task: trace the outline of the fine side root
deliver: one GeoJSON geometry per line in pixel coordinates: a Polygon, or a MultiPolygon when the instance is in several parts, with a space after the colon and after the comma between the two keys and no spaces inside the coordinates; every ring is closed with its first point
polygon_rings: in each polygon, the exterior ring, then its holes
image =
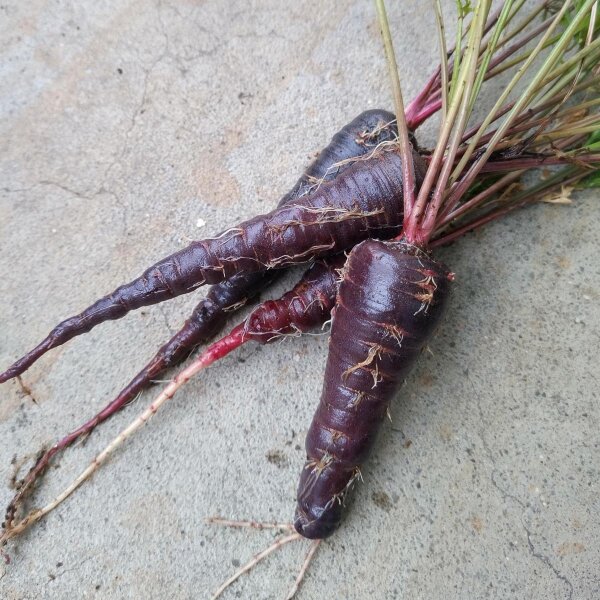
{"type": "Polygon", "coordinates": [[[7,541],[21,533],[31,525],[37,522],[59,505],[95,473],[101,465],[107,461],[114,451],[139,429],[151,419],[161,406],[173,397],[177,390],[182,387],[196,374],[243,343],[242,332],[237,332],[226,337],[213,344],[199,357],[177,375],[152,403],[97,455],[93,459],[77,478],[72,481],[65,489],[45,506],[41,508],[33,510],[15,524],[8,520],[3,525],[3,531],[0,537],[0,548],[6,545],[7,541]]]}
{"type": "Polygon", "coordinates": [[[374,381],[374,388],[379,381],[379,374],[376,361],[375,364],[375,369],[365,369],[379,358],[381,354],[387,352],[381,345],[375,344],[369,344],[370,346],[367,356],[364,360],[349,368],[341,375],[344,381],[354,372],[360,369],[364,369],[368,370],[372,373],[374,381]]]}
{"type": "Polygon", "coordinates": [[[288,535],[277,539],[267,548],[257,554],[222,584],[215,592],[212,597],[212,600],[217,598],[234,582],[245,573],[249,571],[257,564],[276,550],[291,542],[302,539],[301,535],[295,532],[288,535]]]}
{"type": "Polygon", "coordinates": [[[400,327],[396,325],[385,323],[379,323],[378,325],[382,327],[386,332],[389,337],[395,340],[399,348],[401,348],[406,332],[400,327]]]}
{"type": "Polygon", "coordinates": [[[358,145],[370,148],[370,151],[362,155],[352,156],[334,163],[330,166],[322,177],[308,176],[307,181],[310,185],[306,189],[299,197],[303,197],[319,189],[322,184],[335,172],[339,172],[343,168],[356,162],[371,160],[383,152],[395,149],[397,146],[397,139],[383,141],[375,145],[371,142],[377,139],[380,134],[395,124],[395,119],[386,123],[380,122],[372,132],[365,130],[358,133],[358,137],[354,140],[358,145]]]}
{"type": "Polygon", "coordinates": [[[207,524],[211,524],[234,528],[250,528],[259,530],[270,529],[275,529],[292,532],[294,530],[293,525],[289,523],[267,522],[261,522],[250,520],[239,521],[226,519],[219,517],[211,517],[206,520],[207,524]]]}
{"type": "Polygon", "coordinates": [[[48,453],[46,447],[42,447],[35,456],[32,467],[23,479],[18,479],[19,472],[22,466],[29,460],[30,456],[25,456],[15,464],[13,474],[10,480],[10,486],[16,492],[6,509],[5,514],[4,528],[7,529],[11,527],[21,506],[32,492],[34,483],[44,474],[48,467],[43,460],[48,453]]]}
{"type": "Polygon", "coordinates": [[[358,162],[365,162],[376,158],[385,152],[393,151],[397,151],[398,147],[398,143],[397,139],[381,142],[368,153],[364,155],[349,158],[339,161],[332,166],[338,168],[348,164],[352,164],[358,162]]]}
{"type": "Polygon", "coordinates": [[[289,220],[276,227],[278,234],[293,226],[303,226],[307,227],[354,220],[359,219],[365,219],[370,217],[384,214],[386,210],[382,207],[376,208],[370,211],[363,211],[357,206],[350,210],[332,207],[314,208],[304,208],[305,213],[317,215],[314,220],[289,220]]]}
{"type": "Polygon", "coordinates": [[[378,137],[380,133],[385,131],[395,124],[396,120],[394,119],[387,122],[379,121],[375,128],[371,131],[367,130],[360,132],[355,140],[359,145],[371,145],[370,142],[378,137]]]}
{"type": "Polygon", "coordinates": [[[268,269],[273,269],[297,263],[298,259],[302,259],[306,258],[308,263],[312,258],[314,254],[319,254],[331,250],[335,246],[335,242],[331,242],[330,244],[315,245],[305,251],[299,253],[294,255],[283,255],[270,261],[264,265],[268,269]]]}
{"type": "Polygon", "coordinates": [[[310,545],[300,570],[296,579],[287,596],[286,595],[286,600],[292,600],[297,592],[304,578],[308,568],[319,546],[322,541],[321,539],[315,539],[310,545]]]}
{"type": "MultiPolygon", "coordinates": [[[[264,550],[258,553],[224,582],[214,593],[210,600],[215,600],[234,582],[275,551],[292,542],[304,539],[299,533],[295,532],[293,525],[289,523],[261,522],[251,520],[243,521],[230,520],[217,517],[207,518],[207,523],[237,528],[250,528],[258,530],[271,529],[277,529],[288,533],[279,537],[269,546],[264,550]]],[[[286,596],[286,600],[293,600],[305,576],[309,566],[322,540],[317,539],[312,541],[302,563],[301,567],[293,584],[286,596]]]]}

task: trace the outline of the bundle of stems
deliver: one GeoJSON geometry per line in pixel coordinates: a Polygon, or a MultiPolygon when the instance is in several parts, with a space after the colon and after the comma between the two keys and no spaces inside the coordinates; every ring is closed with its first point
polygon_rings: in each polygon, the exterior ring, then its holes
{"type": "MultiPolygon", "coordinates": [[[[441,68],[431,81],[431,91],[424,107],[411,104],[406,115],[423,114],[439,103],[442,110],[442,120],[436,146],[430,156],[428,173],[416,196],[410,192],[405,195],[404,236],[415,242],[438,246],[515,209],[550,196],[562,188],[593,187],[600,185],[598,171],[600,159],[600,51],[598,3],[593,0],[566,0],[557,11],[555,2],[541,2],[528,11],[511,30],[508,26],[523,9],[524,0],[508,0],[490,17],[491,1],[458,2],[458,22],[455,50],[446,52],[445,29],[440,2],[434,2],[441,53],[441,68]],[[480,122],[469,124],[485,81],[514,67],[518,68],[486,116],[480,122]],[[546,17],[540,24],[532,26],[533,21],[542,13],[546,17]],[[534,172],[539,174],[538,180],[531,179],[534,172]],[[465,26],[466,16],[472,17],[465,26]]],[[[378,1],[383,33],[390,64],[402,154],[407,157],[406,130],[412,126],[411,115],[404,119],[399,81],[383,1],[378,1]]],[[[405,176],[411,177],[408,164],[405,176]]]]}

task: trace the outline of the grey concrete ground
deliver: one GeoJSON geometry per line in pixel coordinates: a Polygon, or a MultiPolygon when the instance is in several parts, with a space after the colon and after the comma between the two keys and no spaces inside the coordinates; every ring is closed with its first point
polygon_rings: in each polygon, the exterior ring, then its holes
{"type": "MultiPolygon", "coordinates": [[[[0,366],[4,366],[42,338],[52,325],[197,236],[210,234],[273,205],[313,155],[343,123],[365,108],[391,105],[386,69],[371,2],[165,2],[5,2],[0,6],[1,52],[0,366]]],[[[600,597],[599,408],[598,404],[599,262],[597,195],[581,192],[572,206],[543,205],[500,222],[440,253],[458,274],[448,318],[398,398],[342,528],[320,551],[299,595],[299,599],[591,599],[600,597]]],[[[226,530],[204,524],[209,515],[284,521],[292,515],[296,480],[303,461],[303,439],[319,396],[327,339],[319,335],[239,352],[188,385],[88,483],[43,522],[8,547],[13,563],[0,569],[0,598],[206,598],[234,569],[271,541],[271,533],[226,530]]],[[[11,464],[70,429],[108,400],[180,324],[198,298],[184,297],[102,326],[46,356],[23,377],[37,403],[11,381],[0,391],[0,505],[9,501],[11,464]]],[[[431,16],[418,0],[410,0],[392,14],[402,64],[415,78],[404,77],[406,96],[414,95],[437,60],[431,16]]],[[[306,544],[288,547],[229,590],[225,598],[282,598],[294,577],[306,544]]],[[[149,392],[63,459],[35,500],[40,503],[62,487],[153,395],[149,392]]]]}

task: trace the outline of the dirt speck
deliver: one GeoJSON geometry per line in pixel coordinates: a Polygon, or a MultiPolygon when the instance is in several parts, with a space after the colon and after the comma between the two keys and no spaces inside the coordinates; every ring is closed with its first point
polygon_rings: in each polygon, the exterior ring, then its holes
{"type": "Polygon", "coordinates": [[[481,533],[482,530],[484,525],[482,520],[479,516],[474,516],[470,519],[470,523],[472,527],[477,533],[481,533]]]}
{"type": "Polygon", "coordinates": [[[376,491],[372,493],[372,499],[376,506],[385,511],[389,512],[393,506],[393,503],[389,495],[385,492],[380,490],[381,491],[376,491]]]}
{"type": "Polygon", "coordinates": [[[453,438],[454,435],[452,430],[450,426],[446,424],[444,424],[440,427],[439,431],[439,435],[443,442],[450,442],[453,438]]]}
{"type": "Polygon", "coordinates": [[[564,556],[574,554],[578,554],[585,551],[585,546],[578,542],[564,542],[557,547],[556,554],[559,556],[564,556]]]}
{"type": "Polygon", "coordinates": [[[562,256],[557,256],[556,259],[556,264],[562,269],[569,269],[571,266],[571,261],[568,257],[562,256]]]}
{"type": "Polygon", "coordinates": [[[435,376],[431,375],[433,374],[426,373],[419,377],[419,382],[422,387],[426,388],[430,388],[436,380],[435,376]]]}
{"type": "Polygon", "coordinates": [[[270,450],[266,453],[266,457],[269,463],[273,464],[279,468],[283,468],[288,464],[288,460],[286,456],[283,451],[279,450],[270,450]]]}

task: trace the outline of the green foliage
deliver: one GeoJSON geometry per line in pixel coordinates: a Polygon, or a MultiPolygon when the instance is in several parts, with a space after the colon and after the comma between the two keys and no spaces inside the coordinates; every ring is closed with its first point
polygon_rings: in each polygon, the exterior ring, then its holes
{"type": "Polygon", "coordinates": [[[585,189],[596,188],[600,187],[600,169],[598,169],[593,171],[587,176],[581,180],[579,182],[576,187],[579,189],[585,189]]]}
{"type": "MultiPolygon", "coordinates": [[[[575,37],[580,47],[584,47],[590,24],[591,15],[584,18],[577,29],[575,37]]],[[[585,0],[575,0],[572,7],[567,12],[564,17],[562,22],[565,27],[569,25],[578,11],[582,8],[585,0]]],[[[594,35],[598,33],[600,29],[600,11],[597,11],[594,27],[594,35]]]]}
{"type": "Polygon", "coordinates": [[[593,151],[600,151],[600,129],[591,134],[585,145],[585,149],[593,151]]]}
{"type": "Polygon", "coordinates": [[[463,18],[473,11],[473,6],[472,8],[471,0],[456,0],[457,11],[458,11],[460,17],[463,18]]]}
{"type": "MultiPolygon", "coordinates": [[[[562,18],[562,24],[565,28],[570,24],[577,13],[583,6],[586,0],[575,0],[562,18]]],[[[590,23],[590,16],[586,16],[578,27],[575,36],[574,36],[579,46],[584,47],[590,23]]],[[[547,6],[546,13],[553,14],[557,13],[562,7],[564,3],[564,0],[551,0],[547,6]]],[[[597,11],[594,27],[594,35],[600,31],[600,11],[597,11]]]]}
{"type": "Polygon", "coordinates": [[[465,202],[476,196],[493,185],[495,183],[501,179],[506,173],[495,173],[493,174],[488,174],[487,176],[478,178],[468,189],[463,198],[465,202]]]}
{"type": "MultiPolygon", "coordinates": [[[[587,189],[600,187],[600,169],[597,169],[590,172],[586,177],[579,181],[576,187],[582,189],[587,189]]],[[[585,147],[586,151],[600,151],[600,129],[590,135],[586,142],[585,147]]]]}

